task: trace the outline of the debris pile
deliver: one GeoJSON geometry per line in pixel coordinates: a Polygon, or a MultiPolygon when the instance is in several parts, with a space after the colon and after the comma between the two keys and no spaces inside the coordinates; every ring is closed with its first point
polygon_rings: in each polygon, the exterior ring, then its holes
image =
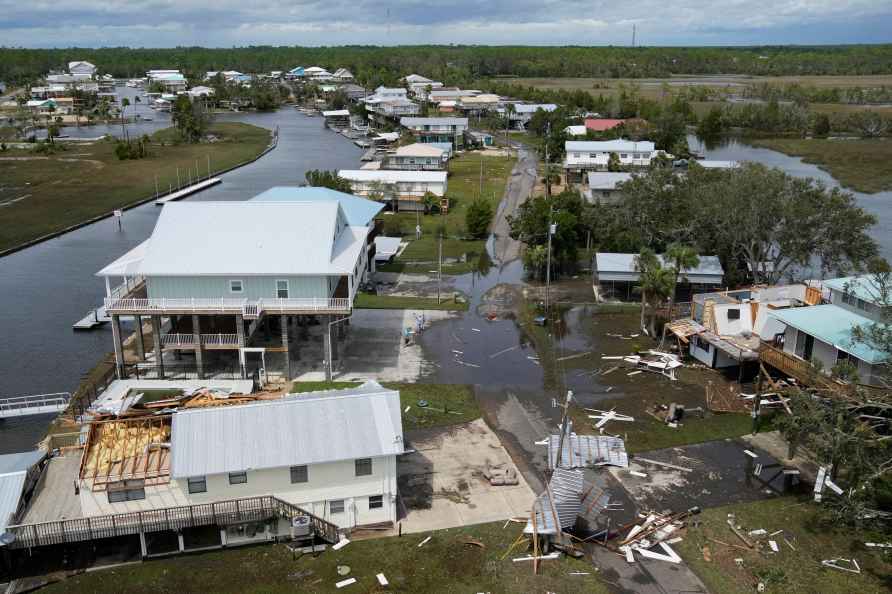
{"type": "Polygon", "coordinates": [[[602,356],[602,360],[618,360],[624,362],[634,370],[627,375],[632,375],[645,371],[654,373],[658,373],[672,380],[677,380],[675,370],[683,365],[679,356],[675,354],[656,350],[648,350],[639,352],[634,354],[622,356],[602,356]]]}

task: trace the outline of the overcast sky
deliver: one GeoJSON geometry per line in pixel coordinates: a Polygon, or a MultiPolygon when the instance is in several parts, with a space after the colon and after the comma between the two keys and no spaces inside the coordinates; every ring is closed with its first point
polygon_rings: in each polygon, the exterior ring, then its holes
{"type": "Polygon", "coordinates": [[[166,47],[180,45],[223,47],[257,44],[283,45],[404,44],[434,43],[567,45],[625,45],[631,42],[633,24],[637,25],[640,45],[840,44],[892,42],[892,0],[633,0],[624,2],[597,0],[377,0],[0,0],[0,44],[7,46],[47,47],[84,46],[166,47]]]}

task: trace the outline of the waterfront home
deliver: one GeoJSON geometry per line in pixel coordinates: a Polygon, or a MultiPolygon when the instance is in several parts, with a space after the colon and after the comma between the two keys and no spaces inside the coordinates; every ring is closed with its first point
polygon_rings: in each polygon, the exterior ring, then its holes
{"type": "Polygon", "coordinates": [[[154,85],[160,85],[165,91],[174,93],[186,90],[187,84],[186,77],[178,70],[162,69],[160,70],[151,70],[146,72],[146,76],[149,86],[154,85]]]}
{"type": "MultiPolygon", "coordinates": [[[[675,335],[691,357],[713,368],[725,368],[736,367],[759,361],[763,341],[773,341],[779,332],[783,332],[783,325],[774,317],[778,312],[815,305],[821,303],[821,291],[803,284],[745,288],[728,291],[694,294],[683,315],[677,314],[667,326],[667,330],[675,335]]],[[[678,304],[680,309],[684,304],[678,304]]]]}
{"type": "MultiPolygon", "coordinates": [[[[637,254],[627,253],[596,253],[593,260],[593,284],[596,289],[598,301],[613,298],[628,301],[634,299],[633,290],[641,276],[635,265],[637,254]]],[[[676,292],[678,297],[688,300],[692,293],[714,290],[722,285],[724,270],[718,257],[713,255],[699,255],[699,264],[695,268],[682,270],[676,292]]],[[[667,261],[659,254],[658,258],[665,267],[667,261]]]]}
{"type": "Polygon", "coordinates": [[[215,93],[214,89],[210,87],[204,86],[197,86],[193,87],[187,91],[188,95],[193,98],[204,98],[213,97],[215,93]]]}
{"type": "Polygon", "coordinates": [[[393,523],[397,518],[396,457],[404,452],[399,392],[369,381],[359,387],[289,395],[277,399],[225,406],[179,409],[173,414],[93,423],[89,425],[78,482],[80,506],[85,517],[207,504],[222,501],[269,496],[299,507],[344,529],[366,524],[393,523]]]}
{"type": "Polygon", "coordinates": [[[338,176],[349,181],[353,192],[357,195],[376,198],[392,206],[395,200],[397,210],[424,210],[423,197],[429,193],[437,197],[444,197],[447,189],[447,173],[443,171],[370,170],[338,170],[338,176]]]}
{"type": "Polygon", "coordinates": [[[313,66],[304,69],[303,73],[305,78],[316,81],[324,81],[331,80],[333,76],[332,73],[321,67],[313,66]]]}
{"type": "Polygon", "coordinates": [[[801,309],[788,309],[770,312],[782,326],[775,335],[775,346],[805,363],[816,363],[824,373],[828,373],[843,362],[850,363],[857,372],[859,383],[881,385],[883,373],[889,365],[888,354],[876,349],[871,345],[856,341],[853,336],[853,328],[867,329],[876,324],[885,324],[884,310],[891,305],[883,298],[881,284],[873,274],[825,280],[821,282],[824,289],[829,291],[829,303],[801,309]]]}
{"type": "Polygon", "coordinates": [[[448,160],[448,152],[431,144],[415,143],[397,148],[395,152],[387,156],[385,162],[385,168],[395,170],[421,170],[442,171],[446,169],[448,160]]]}
{"type": "Polygon", "coordinates": [[[611,172],[593,171],[587,173],[587,186],[583,192],[584,196],[590,203],[607,204],[615,204],[620,199],[620,185],[625,182],[629,181],[632,177],[632,173],[626,172],[611,172]]]}
{"type": "Polygon", "coordinates": [[[566,155],[564,163],[564,168],[568,176],[580,182],[583,174],[589,171],[607,171],[611,154],[617,155],[620,165],[628,167],[647,167],[658,154],[652,141],[633,141],[621,139],[607,141],[565,141],[565,147],[566,155]]]}
{"type": "Polygon", "coordinates": [[[426,143],[450,143],[457,148],[463,145],[463,134],[468,128],[468,118],[438,117],[402,117],[400,121],[400,125],[414,135],[417,142],[426,143]]]}
{"type": "Polygon", "coordinates": [[[68,71],[71,76],[83,80],[89,80],[94,78],[98,68],[92,63],[85,61],[73,61],[68,63],[68,71]]]}
{"type": "Polygon", "coordinates": [[[55,99],[39,99],[35,100],[28,100],[25,106],[32,114],[43,115],[49,115],[54,114],[57,110],[57,104],[55,99]]]}
{"type": "Polygon", "coordinates": [[[443,88],[443,82],[435,81],[417,74],[411,74],[402,79],[411,94],[419,99],[424,100],[428,99],[428,94],[432,91],[443,88]]]}
{"type": "Polygon", "coordinates": [[[355,77],[350,71],[345,68],[339,68],[331,75],[331,80],[335,82],[345,83],[349,83],[354,81],[355,77]]]}
{"type": "MultiPolygon", "coordinates": [[[[369,224],[352,225],[339,200],[293,201],[260,200],[240,202],[186,202],[165,204],[150,238],[96,273],[106,279],[105,308],[111,319],[118,377],[124,378],[134,373],[163,378],[166,371],[184,369],[201,378],[219,369],[248,378],[253,372],[267,373],[267,350],[287,381],[291,376],[290,327],[320,316],[325,324],[349,314],[357,290],[367,274],[369,224]],[[137,330],[137,365],[125,365],[121,317],[134,317],[137,330]],[[142,318],[148,318],[152,326],[153,353],[148,358],[142,348],[142,318]],[[210,230],[201,241],[196,241],[196,229],[210,230]],[[110,279],[124,277],[122,285],[113,288],[110,279]]],[[[331,324],[323,331],[327,375],[331,375],[331,324]]]]}
{"type": "Polygon", "coordinates": [[[537,104],[513,103],[513,110],[509,110],[505,107],[499,108],[498,113],[504,117],[508,117],[509,121],[509,127],[517,129],[524,130],[529,123],[535,113],[540,110],[547,112],[551,112],[557,109],[559,105],[553,104],[537,104]]]}

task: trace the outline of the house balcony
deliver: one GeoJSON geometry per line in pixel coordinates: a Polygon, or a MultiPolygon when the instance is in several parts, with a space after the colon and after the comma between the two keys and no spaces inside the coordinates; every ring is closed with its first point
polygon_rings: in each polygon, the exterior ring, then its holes
{"type": "Polygon", "coordinates": [[[255,300],[222,298],[163,298],[107,297],[104,303],[106,311],[109,315],[184,315],[188,314],[211,315],[241,315],[246,319],[256,319],[265,314],[298,315],[333,314],[349,314],[352,310],[352,300],[343,297],[333,298],[268,298],[255,300]]]}

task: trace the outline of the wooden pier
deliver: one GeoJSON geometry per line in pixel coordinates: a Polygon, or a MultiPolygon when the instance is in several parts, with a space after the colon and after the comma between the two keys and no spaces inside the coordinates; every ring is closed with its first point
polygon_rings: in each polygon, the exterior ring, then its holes
{"type": "Polygon", "coordinates": [[[104,305],[88,312],[86,316],[73,324],[73,329],[78,330],[88,330],[108,322],[111,320],[107,313],[104,305]]]}

